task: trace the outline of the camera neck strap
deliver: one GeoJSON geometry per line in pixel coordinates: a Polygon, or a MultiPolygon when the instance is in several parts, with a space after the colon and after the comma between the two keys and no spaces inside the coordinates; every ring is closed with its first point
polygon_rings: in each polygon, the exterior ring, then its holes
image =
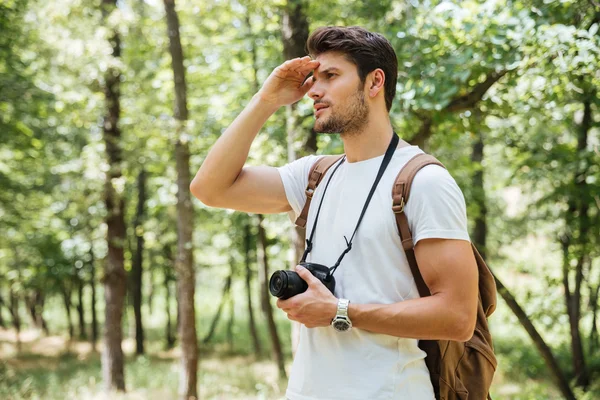
{"type": "MultiPolygon", "coordinates": [[[[362,211],[350,240],[348,240],[346,236],[344,236],[347,246],[336,262],[330,269],[330,275],[332,275],[339,266],[344,257],[352,248],[352,242],[369,204],[373,196],[377,186],[391,160],[397,146],[399,142],[399,138],[397,134],[393,132],[392,138],[384,156],[378,172],[364,205],[362,211]]],[[[319,205],[313,226],[309,237],[306,241],[307,246],[300,262],[305,262],[307,255],[311,252],[313,240],[322,204],[330,182],[337,169],[342,165],[346,158],[345,155],[338,163],[330,175],[327,182],[322,196],[319,205]]]]}

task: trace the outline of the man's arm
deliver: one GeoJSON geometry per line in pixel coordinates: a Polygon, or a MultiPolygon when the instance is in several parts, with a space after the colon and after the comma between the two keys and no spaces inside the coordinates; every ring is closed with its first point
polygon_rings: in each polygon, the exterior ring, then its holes
{"type": "Polygon", "coordinates": [[[226,130],[212,147],[190,186],[191,192],[206,205],[249,212],[266,213],[288,212],[291,208],[286,197],[282,181],[276,168],[267,166],[251,167],[244,167],[252,142],[268,118],[281,106],[299,101],[308,91],[314,82],[310,79],[305,81],[306,76],[318,66],[318,62],[306,57],[287,61],[275,69],[245,109],[226,130]]]}
{"type": "MultiPolygon", "coordinates": [[[[421,339],[465,341],[471,338],[476,322],[478,294],[478,272],[476,262],[469,242],[464,240],[444,239],[423,239],[416,244],[415,253],[421,274],[431,293],[429,297],[408,300],[392,304],[360,304],[350,303],[349,316],[354,327],[377,333],[409,338],[421,339]]],[[[301,322],[310,328],[329,325],[336,313],[337,300],[325,287],[322,283],[305,269],[301,269],[297,272],[310,285],[307,291],[284,301],[280,300],[276,304],[288,314],[289,319],[301,322]]]]}
{"type": "Polygon", "coordinates": [[[431,293],[429,297],[414,299],[388,305],[370,304],[350,304],[349,315],[354,327],[382,334],[420,339],[465,341],[470,339],[473,333],[476,321],[478,296],[478,273],[477,266],[470,243],[462,240],[440,239],[425,239],[418,242],[415,248],[415,254],[420,272],[431,293]]]}

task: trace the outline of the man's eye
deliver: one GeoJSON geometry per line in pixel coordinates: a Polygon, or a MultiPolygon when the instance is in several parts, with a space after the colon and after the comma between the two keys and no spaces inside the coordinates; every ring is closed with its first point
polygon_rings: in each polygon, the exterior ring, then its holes
{"type": "Polygon", "coordinates": [[[327,79],[329,79],[333,77],[334,76],[336,75],[333,73],[327,73],[326,75],[327,79]]]}

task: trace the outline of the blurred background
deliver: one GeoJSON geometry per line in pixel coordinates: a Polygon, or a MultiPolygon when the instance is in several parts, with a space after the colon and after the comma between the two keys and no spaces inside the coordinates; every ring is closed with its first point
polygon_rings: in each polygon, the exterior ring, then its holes
{"type": "MultiPolygon", "coordinates": [[[[599,0],[490,0],[486,1],[350,0],[195,1],[187,0],[0,0],[0,399],[159,399],[178,398],[227,399],[282,399],[295,341],[291,324],[266,293],[265,282],[273,271],[293,265],[304,233],[293,229],[287,215],[253,215],[208,208],[190,196],[188,186],[211,145],[253,96],[272,69],[287,59],[303,55],[308,32],[321,25],[360,25],[387,36],[400,58],[397,94],[390,116],[400,136],[437,156],[454,175],[467,200],[472,240],[482,249],[499,285],[498,309],[490,319],[499,364],[492,388],[493,399],[600,399],[600,347],[597,318],[600,283],[600,33],[599,0]]],[[[340,138],[312,134],[312,102],[306,99],[275,113],[253,144],[249,164],[280,165],[308,154],[342,153],[340,138]]]]}

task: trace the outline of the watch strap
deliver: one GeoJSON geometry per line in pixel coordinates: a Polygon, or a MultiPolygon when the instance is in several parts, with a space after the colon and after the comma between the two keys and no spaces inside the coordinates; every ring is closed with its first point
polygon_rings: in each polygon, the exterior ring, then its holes
{"type": "Polygon", "coordinates": [[[338,301],[336,317],[341,317],[348,318],[348,312],[350,300],[341,298],[338,301]]]}

